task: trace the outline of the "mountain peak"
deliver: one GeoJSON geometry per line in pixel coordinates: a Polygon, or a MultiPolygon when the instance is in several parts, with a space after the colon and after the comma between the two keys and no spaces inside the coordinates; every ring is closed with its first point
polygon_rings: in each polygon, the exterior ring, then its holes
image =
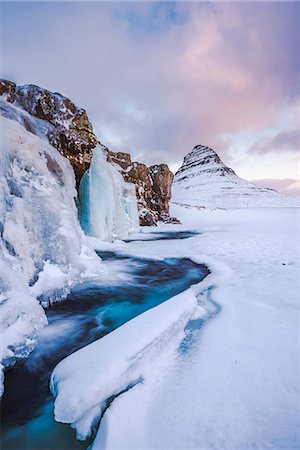
{"type": "Polygon", "coordinates": [[[208,176],[214,174],[221,176],[226,173],[236,176],[235,172],[230,168],[224,164],[218,155],[214,150],[207,146],[202,145],[198,145],[193,148],[193,150],[184,157],[184,160],[182,165],[175,175],[175,180],[179,181],[184,179],[188,173],[190,177],[198,176],[201,173],[206,173],[208,176]]]}
{"type": "Polygon", "coordinates": [[[235,208],[253,206],[288,206],[292,201],[281,194],[266,188],[261,188],[239,177],[231,168],[224,164],[216,152],[208,146],[200,145],[196,145],[191,152],[184,157],[183,164],[176,173],[174,178],[172,202],[211,208],[235,208]]]}

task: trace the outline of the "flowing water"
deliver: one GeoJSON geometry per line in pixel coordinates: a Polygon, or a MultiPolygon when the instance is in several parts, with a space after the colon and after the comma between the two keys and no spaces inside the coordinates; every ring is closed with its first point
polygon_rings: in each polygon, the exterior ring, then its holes
{"type": "MultiPolygon", "coordinates": [[[[43,329],[36,348],[27,359],[18,362],[6,372],[5,389],[1,408],[2,442],[2,449],[75,449],[86,448],[89,443],[76,440],[75,432],[69,426],[55,422],[53,415],[53,400],[49,390],[49,381],[52,370],[63,358],[110,332],[134,317],[187,289],[191,285],[199,282],[209,273],[205,266],[197,264],[186,258],[167,258],[160,261],[130,258],[118,255],[113,252],[99,252],[109,272],[109,265],[115,271],[117,266],[118,277],[107,281],[85,283],[74,288],[66,300],[56,303],[47,309],[49,325],[43,329]]],[[[190,237],[195,233],[155,233],[146,240],[169,239],[182,239],[190,237]]]]}

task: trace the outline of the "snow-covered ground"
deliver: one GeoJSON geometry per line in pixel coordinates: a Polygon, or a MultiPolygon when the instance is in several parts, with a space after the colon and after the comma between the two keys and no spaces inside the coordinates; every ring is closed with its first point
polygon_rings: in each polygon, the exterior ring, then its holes
{"type": "MultiPolygon", "coordinates": [[[[114,248],[133,255],[157,258],[187,256],[207,264],[212,272],[198,288],[198,307],[202,308],[202,318],[185,327],[189,319],[181,322],[175,333],[170,331],[168,311],[174,311],[173,299],[155,308],[155,322],[152,336],[147,327],[146,339],[141,325],[133,334],[136,319],[147,324],[147,312],[110,334],[111,338],[94,343],[94,355],[84,349],[63,361],[54,371],[53,378],[58,420],[82,425],[82,435],[104,404],[103,400],[122,391],[141,376],[143,381],[115,398],[105,412],[93,446],[93,450],[103,448],[120,448],[249,449],[296,449],[299,442],[299,346],[300,238],[299,234],[300,210],[295,208],[267,208],[211,211],[173,206],[171,213],[182,220],[183,225],[175,228],[198,230],[202,233],[187,240],[175,241],[133,242],[126,245],[116,243],[114,248]],[[150,360],[142,349],[148,339],[148,348],[159,342],[156,359],[152,353],[150,360]],[[130,379],[126,375],[131,364],[138,368],[130,379]],[[95,378],[89,379],[90,361],[95,378]],[[164,333],[164,340],[159,339],[157,331],[164,333]],[[128,352],[123,365],[124,346],[128,352]],[[105,370],[109,356],[109,368],[113,374],[105,370]],[[176,346],[168,345],[175,338],[176,346]],[[84,421],[78,423],[80,414],[84,421]],[[178,344],[184,335],[183,343],[178,344]],[[110,346],[113,341],[113,352],[110,346]]],[[[186,300],[186,312],[191,308],[192,300],[186,300]]]]}

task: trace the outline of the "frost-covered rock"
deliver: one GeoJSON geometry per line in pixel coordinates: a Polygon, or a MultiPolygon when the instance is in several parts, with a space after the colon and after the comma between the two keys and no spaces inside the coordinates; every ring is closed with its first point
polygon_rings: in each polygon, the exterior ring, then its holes
{"type": "Polygon", "coordinates": [[[1,296],[0,300],[1,350],[1,360],[4,365],[10,365],[18,358],[27,356],[34,347],[40,328],[46,324],[46,318],[41,303],[45,305],[66,295],[71,285],[83,276],[100,269],[100,260],[86,242],[86,238],[79,224],[74,198],[76,194],[74,173],[68,160],[46,141],[26,130],[24,126],[39,126],[33,121],[27,123],[27,113],[2,100],[2,109],[7,117],[0,117],[1,138],[0,159],[0,276],[1,296]]]}
{"type": "MultiPolygon", "coordinates": [[[[101,145],[94,133],[92,126],[84,109],[78,107],[69,99],[58,93],[51,92],[46,89],[33,85],[18,86],[13,82],[6,80],[0,80],[0,96],[9,102],[23,109],[24,113],[23,125],[29,130],[40,136],[45,136],[53,146],[69,159],[75,172],[76,184],[78,190],[83,175],[89,168],[91,164],[93,151],[97,144],[101,145]]],[[[129,154],[121,152],[115,153],[102,146],[106,150],[108,161],[115,164],[126,182],[135,184],[139,215],[140,225],[155,225],[160,220],[167,222],[178,222],[175,218],[171,218],[169,214],[169,204],[173,174],[165,164],[148,167],[142,163],[132,162],[129,154]]]]}
{"type": "Polygon", "coordinates": [[[51,92],[46,89],[33,85],[16,86],[16,84],[7,80],[0,80],[0,94],[8,101],[21,108],[32,116],[37,118],[44,122],[43,130],[51,145],[58,149],[62,154],[68,158],[72,165],[75,173],[77,185],[78,186],[85,170],[89,167],[92,156],[92,150],[97,144],[97,138],[93,132],[93,129],[85,110],[76,106],[72,101],[60,94],[51,92]]]}
{"type": "Polygon", "coordinates": [[[178,220],[169,216],[169,203],[171,196],[171,189],[173,178],[173,174],[166,164],[156,165],[148,167],[144,164],[137,162],[132,162],[129,154],[121,152],[114,152],[107,150],[108,161],[114,163],[122,175],[125,181],[135,184],[138,204],[140,225],[156,225],[158,221],[171,222],[178,223],[178,220]]]}
{"type": "Polygon", "coordinates": [[[265,188],[261,188],[241,178],[230,168],[223,163],[215,151],[206,146],[198,145],[189,153],[185,157],[182,165],[175,175],[173,185],[173,190],[172,201],[176,203],[209,208],[230,208],[268,206],[292,206],[297,203],[272,189],[265,188]]]}

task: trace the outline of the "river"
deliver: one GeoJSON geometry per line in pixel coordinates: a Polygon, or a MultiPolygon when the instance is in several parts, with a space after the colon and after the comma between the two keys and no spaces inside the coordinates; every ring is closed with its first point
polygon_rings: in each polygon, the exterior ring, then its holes
{"type": "MultiPolygon", "coordinates": [[[[100,252],[99,255],[107,266],[118,264],[121,273],[119,278],[87,282],[74,288],[66,299],[50,306],[46,311],[49,325],[43,329],[36,347],[28,358],[18,362],[6,371],[5,390],[1,407],[2,449],[58,449],[85,449],[89,443],[76,440],[75,432],[69,426],[55,422],[53,414],[53,399],[49,391],[49,381],[52,370],[61,360],[75,351],[104,336],[134,317],[184,291],[191,285],[200,282],[208,273],[207,267],[195,263],[187,258],[167,258],[159,261],[122,256],[112,252],[100,252]]],[[[192,232],[161,233],[148,234],[148,240],[184,239],[194,236],[192,232]]]]}

